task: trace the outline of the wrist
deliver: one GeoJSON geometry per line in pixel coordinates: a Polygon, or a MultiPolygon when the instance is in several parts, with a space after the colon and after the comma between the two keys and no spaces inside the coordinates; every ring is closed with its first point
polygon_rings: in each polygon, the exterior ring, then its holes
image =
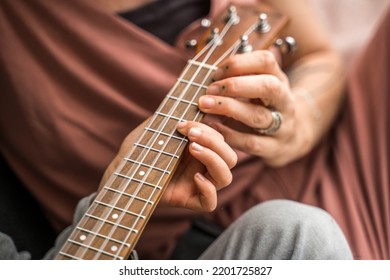
{"type": "Polygon", "coordinates": [[[321,137],[323,113],[318,105],[316,101],[307,89],[299,87],[294,87],[292,90],[296,100],[296,120],[297,120],[300,133],[299,134],[299,140],[302,156],[310,152],[317,143],[319,138],[321,137]]]}

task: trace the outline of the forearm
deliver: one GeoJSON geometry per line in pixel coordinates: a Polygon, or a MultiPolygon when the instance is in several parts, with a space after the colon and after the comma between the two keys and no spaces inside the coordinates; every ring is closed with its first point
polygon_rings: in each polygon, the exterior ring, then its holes
{"type": "Polygon", "coordinates": [[[289,69],[288,74],[290,81],[290,86],[297,102],[296,110],[297,118],[303,124],[305,124],[305,131],[304,135],[306,136],[305,146],[308,150],[312,149],[329,129],[334,121],[340,108],[343,97],[345,80],[345,74],[343,64],[341,59],[335,52],[329,51],[324,51],[308,55],[294,63],[289,69]]]}

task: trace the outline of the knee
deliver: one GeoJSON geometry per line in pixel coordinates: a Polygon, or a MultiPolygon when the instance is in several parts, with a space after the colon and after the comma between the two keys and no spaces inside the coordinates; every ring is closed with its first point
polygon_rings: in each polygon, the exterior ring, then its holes
{"type": "Polygon", "coordinates": [[[262,225],[269,224],[282,229],[287,228],[293,228],[297,226],[310,226],[314,230],[321,227],[335,224],[334,219],[325,211],[317,207],[312,206],[289,200],[271,200],[259,204],[251,209],[245,214],[247,222],[257,224],[261,223],[262,225]]]}
{"type": "Polygon", "coordinates": [[[266,237],[268,241],[278,246],[282,246],[290,252],[289,258],[296,259],[348,259],[352,257],[348,244],[341,230],[335,220],[325,211],[319,208],[292,201],[284,200],[272,200],[260,204],[249,210],[242,218],[242,226],[246,228],[251,228],[252,232],[261,233],[262,238],[266,237]]]}

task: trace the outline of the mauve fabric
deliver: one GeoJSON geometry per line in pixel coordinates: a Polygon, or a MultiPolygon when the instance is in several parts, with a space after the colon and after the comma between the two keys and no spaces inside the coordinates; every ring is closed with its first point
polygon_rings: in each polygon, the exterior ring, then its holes
{"type": "MultiPolygon", "coordinates": [[[[181,33],[173,47],[156,38],[118,16],[109,14],[79,0],[57,1],[40,1],[4,0],[0,7],[0,74],[1,84],[0,107],[0,148],[6,159],[27,187],[45,208],[47,214],[58,230],[71,223],[73,210],[79,199],[95,191],[106,167],[115,155],[124,137],[155,110],[193,53],[183,47],[186,39],[197,37],[202,31],[198,20],[181,33]]],[[[226,227],[245,211],[261,201],[280,198],[295,200],[321,207],[329,212],[340,225],[352,248],[355,258],[372,259],[390,259],[389,151],[388,98],[389,86],[387,79],[390,62],[386,47],[389,40],[390,21],[388,16],[373,43],[355,66],[350,78],[347,99],[334,129],[309,155],[283,168],[275,169],[265,166],[259,158],[239,153],[240,161],[233,171],[234,179],[233,184],[219,193],[219,205],[215,212],[203,216],[226,227]]],[[[178,238],[189,228],[192,218],[198,214],[185,210],[159,207],[151,218],[136,248],[141,258],[163,259],[169,257],[178,238]]],[[[211,18],[220,11],[229,1],[212,1],[211,18]]]]}

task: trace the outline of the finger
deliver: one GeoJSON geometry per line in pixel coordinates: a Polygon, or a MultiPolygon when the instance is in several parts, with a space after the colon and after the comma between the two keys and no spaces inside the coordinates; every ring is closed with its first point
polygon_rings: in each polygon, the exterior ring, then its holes
{"type": "Polygon", "coordinates": [[[233,149],[225,142],[223,136],[218,132],[209,126],[205,124],[196,122],[182,122],[178,124],[177,128],[179,132],[187,136],[191,142],[195,142],[204,147],[212,151],[218,155],[226,164],[230,168],[234,167],[237,162],[237,156],[233,149]]]}
{"type": "Polygon", "coordinates": [[[255,76],[244,76],[228,78],[215,82],[209,86],[207,91],[208,95],[228,96],[230,97],[239,98],[260,99],[264,101],[267,105],[271,105],[281,110],[289,101],[287,93],[288,91],[287,84],[282,82],[274,76],[270,75],[259,75],[255,76]]]}
{"type": "Polygon", "coordinates": [[[217,202],[217,190],[213,183],[200,173],[206,172],[205,167],[198,161],[193,160],[187,161],[183,159],[183,161],[178,171],[174,174],[176,175],[181,172],[184,172],[179,175],[180,181],[175,180],[179,177],[172,180],[173,183],[176,187],[167,188],[161,201],[161,203],[176,207],[182,207],[197,211],[211,211],[215,209],[217,202]],[[193,187],[188,185],[189,183],[194,185],[193,187]],[[194,175],[194,170],[200,170],[195,173],[194,175]]]}
{"type": "Polygon", "coordinates": [[[214,210],[217,205],[217,192],[215,187],[206,177],[199,173],[194,174],[194,181],[197,186],[199,193],[191,197],[188,201],[186,208],[188,208],[197,211],[205,211],[209,212],[214,210]]]}
{"type": "Polygon", "coordinates": [[[232,179],[232,175],[228,166],[224,160],[217,154],[213,151],[205,147],[204,147],[197,143],[194,142],[189,145],[189,150],[192,156],[200,162],[206,167],[207,171],[205,176],[214,184],[217,190],[219,190],[225,187],[231,183],[232,179]]]}
{"type": "Polygon", "coordinates": [[[239,54],[228,58],[220,65],[214,74],[214,79],[219,80],[231,77],[244,75],[263,74],[268,74],[276,76],[279,80],[283,81],[287,81],[287,77],[280,67],[278,62],[274,54],[267,50],[260,50],[249,53],[239,54]]]}
{"type": "Polygon", "coordinates": [[[209,114],[213,114],[226,116],[234,119],[244,124],[249,127],[254,128],[265,128],[270,127],[273,121],[272,115],[271,111],[267,108],[261,105],[247,102],[237,99],[227,97],[219,96],[209,96],[207,95],[200,98],[199,103],[199,108],[204,112],[209,114]]]}
{"type": "Polygon", "coordinates": [[[278,148],[277,140],[273,137],[262,136],[257,134],[243,133],[230,128],[220,123],[213,123],[212,126],[224,135],[226,141],[233,147],[240,150],[245,152],[251,154],[261,157],[265,159],[269,159],[273,155],[277,155],[277,146],[278,148]]]}

